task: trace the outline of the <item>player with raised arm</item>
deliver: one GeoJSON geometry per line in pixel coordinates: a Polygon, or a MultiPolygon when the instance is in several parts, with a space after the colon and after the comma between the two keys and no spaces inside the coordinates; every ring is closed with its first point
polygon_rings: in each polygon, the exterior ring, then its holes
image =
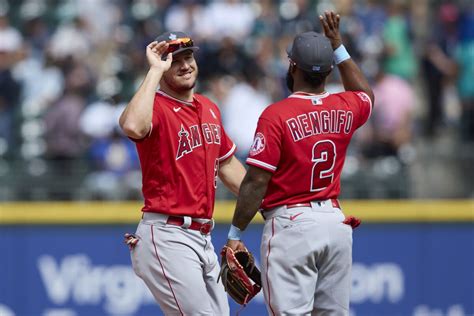
{"type": "Polygon", "coordinates": [[[293,92],[289,97],[266,108],[259,119],[253,144],[246,162],[250,166],[242,183],[226,246],[234,250],[245,249],[240,236],[260,208],[265,221],[261,242],[262,284],[269,315],[349,315],[349,302],[351,283],[352,245],[352,228],[358,225],[357,220],[346,221],[338,200],[340,189],[340,177],[348,145],[354,132],[368,120],[374,99],[372,91],[367,81],[342,44],[339,28],[340,16],[327,11],[320,19],[325,35],[314,32],[308,32],[297,35],[288,50],[289,64],[287,79],[288,88],[293,92]],[[325,91],[325,81],[333,67],[333,60],[340,71],[345,92],[330,94],[325,91]]]}
{"type": "Polygon", "coordinates": [[[190,37],[181,32],[168,32],[161,35],[146,47],[146,55],[150,68],[142,84],[120,117],[120,125],[126,134],[135,141],[141,164],[144,202],[142,217],[135,234],[126,234],[126,242],[130,247],[134,271],[146,283],[165,315],[229,315],[229,308],[227,298],[222,284],[218,283],[219,265],[211,240],[210,234],[214,224],[212,219],[217,176],[236,195],[246,170],[233,155],[236,147],[224,131],[218,107],[207,98],[194,92],[198,69],[193,53],[197,48],[190,37]]]}

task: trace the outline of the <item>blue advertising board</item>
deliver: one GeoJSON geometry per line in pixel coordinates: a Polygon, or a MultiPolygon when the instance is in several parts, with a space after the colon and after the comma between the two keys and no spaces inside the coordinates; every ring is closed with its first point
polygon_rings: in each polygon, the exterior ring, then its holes
{"type": "MultiPolygon", "coordinates": [[[[135,225],[8,225],[0,226],[0,316],[44,316],[161,315],[151,295],[131,268],[128,249],[123,243],[123,233],[135,231],[135,225]]],[[[434,223],[364,224],[354,232],[354,241],[351,310],[351,316],[372,315],[455,316],[474,315],[474,223],[434,223]]],[[[259,258],[259,244],[262,225],[253,223],[245,233],[245,242],[249,249],[259,258]]],[[[243,311],[239,315],[268,315],[260,293],[243,311]]],[[[228,224],[217,224],[213,234],[214,245],[218,250],[225,243],[228,224]]],[[[239,307],[231,302],[231,310],[234,315],[239,307]]]]}

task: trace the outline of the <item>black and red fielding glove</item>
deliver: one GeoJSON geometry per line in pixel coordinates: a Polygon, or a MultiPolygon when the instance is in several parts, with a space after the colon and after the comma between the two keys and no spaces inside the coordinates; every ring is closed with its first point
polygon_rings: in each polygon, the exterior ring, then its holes
{"type": "Polygon", "coordinates": [[[261,289],[261,275],[259,269],[255,266],[255,262],[252,254],[246,250],[238,250],[234,252],[230,247],[224,246],[221,252],[221,269],[219,277],[221,279],[225,289],[229,296],[240,305],[246,305],[261,289]]]}

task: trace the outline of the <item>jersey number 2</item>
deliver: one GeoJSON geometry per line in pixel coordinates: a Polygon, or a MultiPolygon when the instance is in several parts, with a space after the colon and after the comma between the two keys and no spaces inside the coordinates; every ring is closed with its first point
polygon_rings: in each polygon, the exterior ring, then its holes
{"type": "Polygon", "coordinates": [[[312,160],[313,164],[311,180],[311,192],[321,191],[327,188],[333,181],[334,174],[333,170],[335,165],[336,157],[336,147],[333,142],[328,140],[319,141],[313,146],[312,153],[312,160]]]}

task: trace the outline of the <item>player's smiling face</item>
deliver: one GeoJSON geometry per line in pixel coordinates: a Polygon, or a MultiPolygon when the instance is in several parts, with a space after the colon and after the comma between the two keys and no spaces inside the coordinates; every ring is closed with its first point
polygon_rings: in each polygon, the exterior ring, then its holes
{"type": "Polygon", "coordinates": [[[192,51],[191,50],[187,50],[173,56],[173,60],[170,69],[164,73],[163,78],[167,85],[174,90],[178,92],[187,91],[194,88],[196,81],[198,72],[198,68],[192,51]]]}

